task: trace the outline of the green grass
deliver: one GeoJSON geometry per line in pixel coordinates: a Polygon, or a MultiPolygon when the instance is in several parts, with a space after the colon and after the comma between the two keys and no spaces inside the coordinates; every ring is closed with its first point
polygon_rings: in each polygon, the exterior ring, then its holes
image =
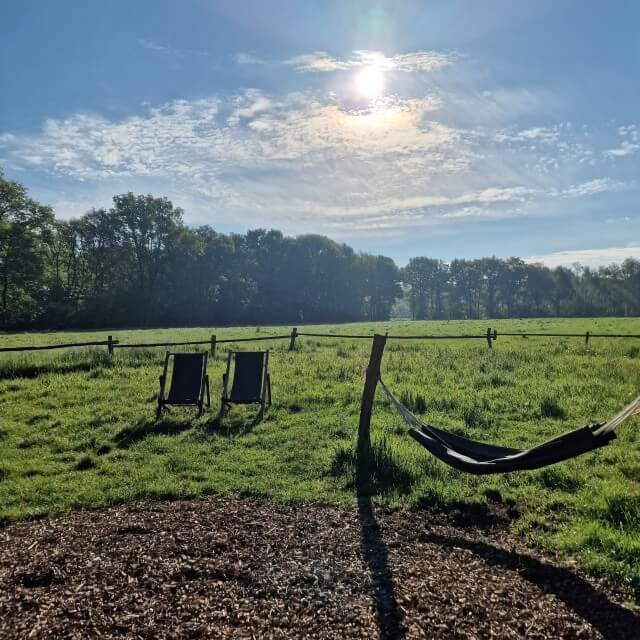
{"type": "MultiPolygon", "coordinates": [[[[279,500],[355,504],[355,445],[362,380],[370,349],[370,342],[300,337],[297,352],[288,353],[288,341],[253,343],[270,349],[274,404],[263,422],[251,426],[257,410],[249,407],[233,408],[220,426],[215,422],[226,351],[231,345],[221,345],[209,368],[213,400],[212,412],[197,421],[192,410],[175,410],[156,425],[154,414],[163,349],[119,350],[111,362],[104,348],[0,355],[0,519],[11,520],[144,498],[163,498],[216,493],[269,496],[279,500]]],[[[388,341],[382,367],[384,380],[416,412],[474,438],[516,447],[530,445],[585,423],[605,420],[640,391],[640,340],[592,340],[587,351],[581,338],[540,339],[500,336],[491,351],[484,341],[388,341]]],[[[481,478],[461,474],[437,461],[416,444],[381,393],[377,394],[372,423],[372,487],[377,502],[409,508],[420,504],[451,505],[503,502],[518,514],[512,528],[531,543],[573,554],[583,566],[640,591],[640,422],[636,417],[620,429],[618,439],[609,447],[540,471],[481,478]]],[[[503,331],[532,331],[640,333],[640,319],[525,320],[521,321],[446,322],[398,322],[305,328],[309,331],[454,334],[485,332],[488,325],[503,331]]],[[[215,332],[219,339],[288,332],[281,328],[201,329],[10,334],[1,336],[3,346],[104,339],[109,332],[123,342],[206,339],[215,332]]],[[[252,342],[236,346],[250,350],[252,342]]]]}

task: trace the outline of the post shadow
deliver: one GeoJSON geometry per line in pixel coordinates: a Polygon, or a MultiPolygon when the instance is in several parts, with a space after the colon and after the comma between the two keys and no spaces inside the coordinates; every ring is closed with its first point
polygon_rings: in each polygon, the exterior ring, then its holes
{"type": "Polygon", "coordinates": [[[399,607],[395,595],[395,585],[389,563],[388,550],[384,541],[382,531],[376,519],[372,501],[371,462],[373,460],[369,428],[373,398],[379,375],[379,367],[386,337],[376,335],[374,339],[363,395],[358,436],[356,466],[356,483],[362,556],[368,567],[373,583],[373,596],[375,604],[380,640],[395,640],[404,638],[406,634],[402,612],[399,607]]]}
{"type": "Polygon", "coordinates": [[[429,542],[448,548],[464,548],[482,558],[489,564],[517,571],[522,578],[542,588],[563,602],[580,617],[591,624],[606,640],[637,640],[640,633],[640,615],[610,600],[607,595],[567,568],[545,563],[532,556],[504,549],[482,541],[474,541],[456,536],[446,536],[435,533],[426,533],[419,537],[424,542],[429,542]]]}

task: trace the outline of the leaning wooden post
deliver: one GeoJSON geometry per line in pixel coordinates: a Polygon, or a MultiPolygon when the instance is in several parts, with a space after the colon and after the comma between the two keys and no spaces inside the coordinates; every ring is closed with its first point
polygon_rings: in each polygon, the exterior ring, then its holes
{"type": "Polygon", "coordinates": [[[107,342],[108,354],[111,358],[113,356],[114,348],[113,343],[114,345],[113,338],[110,334],[107,339],[107,342]]]}
{"type": "Polygon", "coordinates": [[[358,432],[356,483],[360,491],[368,485],[367,463],[370,447],[370,424],[373,405],[377,383],[380,376],[380,366],[386,342],[386,336],[375,334],[373,340],[369,363],[367,368],[362,396],[358,432]]]}
{"type": "Polygon", "coordinates": [[[488,346],[491,350],[492,346],[492,333],[491,328],[488,328],[486,333],[486,337],[488,345],[488,346]]]}
{"type": "Polygon", "coordinates": [[[216,335],[212,333],[210,341],[210,354],[212,358],[214,358],[216,354],[216,335]]]}
{"type": "Polygon", "coordinates": [[[289,348],[289,351],[293,351],[295,350],[295,346],[296,338],[298,334],[297,330],[297,326],[292,329],[289,348]]]}

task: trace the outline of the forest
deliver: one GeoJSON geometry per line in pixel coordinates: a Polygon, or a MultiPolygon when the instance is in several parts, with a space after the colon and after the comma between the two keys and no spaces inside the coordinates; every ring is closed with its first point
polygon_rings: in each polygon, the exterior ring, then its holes
{"type": "Polygon", "coordinates": [[[207,225],[195,227],[184,224],[183,211],[166,198],[129,193],[114,196],[112,207],[93,209],[76,219],[57,219],[52,209],[33,200],[23,185],[5,178],[0,171],[0,329],[195,326],[384,320],[397,316],[419,319],[468,319],[557,316],[640,316],[640,261],[629,259],[622,264],[594,269],[577,265],[552,269],[517,258],[454,259],[449,263],[430,257],[414,257],[402,269],[389,257],[364,253],[320,235],[285,236],[278,230],[255,229],[242,234],[220,234],[207,225]]]}

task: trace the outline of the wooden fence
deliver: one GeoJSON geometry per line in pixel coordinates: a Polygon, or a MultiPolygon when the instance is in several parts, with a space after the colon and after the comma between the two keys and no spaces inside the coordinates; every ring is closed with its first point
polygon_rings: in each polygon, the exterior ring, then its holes
{"type": "MultiPolygon", "coordinates": [[[[11,347],[0,347],[0,353],[20,352],[87,347],[106,346],[109,355],[113,355],[115,349],[126,348],[145,348],[187,346],[199,346],[208,345],[211,355],[215,355],[217,344],[279,340],[289,340],[289,351],[295,350],[297,339],[301,337],[340,339],[364,339],[373,341],[376,334],[339,334],[298,331],[295,326],[290,333],[249,337],[218,339],[214,333],[208,340],[180,341],[165,341],[142,343],[122,343],[109,335],[106,340],[48,345],[35,345],[11,347]]],[[[385,335],[386,340],[485,340],[491,349],[499,334],[504,337],[541,338],[582,338],[587,346],[591,338],[607,339],[611,338],[622,339],[640,339],[640,334],[608,334],[587,332],[583,333],[549,333],[527,332],[499,332],[495,329],[488,328],[486,333],[457,335],[432,335],[428,334],[416,335],[385,335]]]]}

